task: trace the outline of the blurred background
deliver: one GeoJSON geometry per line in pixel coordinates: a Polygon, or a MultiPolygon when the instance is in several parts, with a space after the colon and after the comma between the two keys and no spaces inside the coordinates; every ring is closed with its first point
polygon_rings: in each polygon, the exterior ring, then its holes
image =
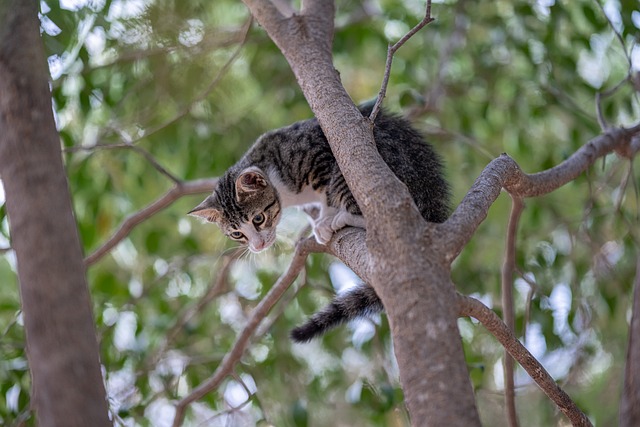
{"type": "MultiPolygon", "coordinates": [[[[125,218],[162,196],[178,181],[219,176],[234,163],[262,132],[311,117],[311,112],[281,54],[239,0],[42,0],[40,20],[51,73],[53,104],[80,234],[88,256],[112,235],[125,218]]],[[[640,10],[637,1],[500,0],[484,2],[442,0],[432,4],[435,21],[410,40],[395,56],[385,108],[409,116],[444,158],[457,205],[489,160],[506,151],[529,173],[556,166],[607,126],[634,125],[638,120],[640,10]]],[[[87,269],[114,425],[129,426],[167,426],[172,422],[175,402],[212,375],[251,312],[289,263],[294,244],[307,224],[304,215],[292,210],[285,218],[276,247],[258,255],[243,254],[215,228],[185,215],[207,194],[184,197],[135,228],[120,244],[87,269]]],[[[617,424],[639,234],[638,168],[629,161],[610,154],[577,180],[544,197],[527,200],[518,235],[515,299],[517,334],[598,427],[617,424]]],[[[335,292],[360,280],[333,257],[310,255],[305,271],[267,318],[233,374],[221,387],[190,407],[185,425],[228,426],[409,426],[385,315],[344,326],[307,345],[292,345],[288,331],[330,300],[335,292]]],[[[399,39],[424,16],[425,2],[416,0],[338,0],[333,54],[344,85],[356,103],[372,100],[380,88],[388,43],[399,39]]],[[[11,250],[3,194],[0,189],[0,392],[0,424],[11,426],[34,424],[28,407],[30,388],[14,256],[11,250]]],[[[468,246],[454,263],[452,278],[459,291],[483,300],[500,314],[500,271],[510,199],[502,194],[468,246]]],[[[461,318],[459,325],[483,424],[504,426],[502,348],[477,322],[461,318]]],[[[516,376],[517,406],[524,426],[568,425],[562,416],[520,368],[516,376]]]]}

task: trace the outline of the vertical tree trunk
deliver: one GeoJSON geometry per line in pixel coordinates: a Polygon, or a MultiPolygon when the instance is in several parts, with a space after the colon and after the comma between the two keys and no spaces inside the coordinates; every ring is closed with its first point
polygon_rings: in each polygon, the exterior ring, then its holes
{"type": "Polygon", "coordinates": [[[390,321],[401,381],[413,426],[479,427],[480,421],[457,326],[456,296],[449,275],[449,265],[433,224],[427,224],[418,211],[405,185],[400,182],[383,161],[375,147],[371,124],[355,107],[341,83],[332,61],[334,3],[330,0],[316,0],[303,2],[302,10],[286,17],[268,1],[244,0],[257,20],[284,54],[312,110],[320,123],[347,183],[367,221],[366,245],[370,256],[369,265],[371,283],[387,310],[390,321]]]}
{"type": "Polygon", "coordinates": [[[633,293],[632,316],[629,332],[629,338],[624,379],[624,386],[621,401],[619,415],[620,419],[618,424],[622,427],[630,427],[640,425],[640,255],[637,260],[636,275],[633,293]]]}
{"type": "Polygon", "coordinates": [[[44,50],[39,34],[36,0],[9,0],[0,2],[0,177],[4,183],[13,249],[16,253],[29,362],[32,379],[32,403],[40,426],[110,426],[104,387],[100,371],[98,350],[80,243],[72,211],[69,191],[62,162],[60,145],[53,117],[44,50]]]}

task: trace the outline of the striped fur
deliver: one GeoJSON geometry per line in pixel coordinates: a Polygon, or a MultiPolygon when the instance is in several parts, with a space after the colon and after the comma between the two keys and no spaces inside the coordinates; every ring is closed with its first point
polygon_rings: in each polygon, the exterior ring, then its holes
{"type": "MultiPolygon", "coordinates": [[[[269,132],[261,136],[241,159],[222,176],[215,191],[190,213],[216,223],[227,236],[242,243],[246,243],[252,251],[258,252],[270,246],[275,240],[275,230],[284,207],[314,204],[320,208],[320,216],[315,220],[314,231],[317,241],[327,243],[334,232],[345,226],[365,227],[361,212],[340,171],[326,139],[316,119],[311,119],[269,132]]],[[[376,120],[374,131],[376,145],[383,159],[399,179],[406,185],[423,217],[429,222],[442,222],[447,218],[449,210],[449,188],[443,176],[443,168],[439,157],[417,131],[404,119],[382,112],[376,120]]],[[[315,315],[306,323],[292,332],[292,339],[298,342],[305,342],[339,324],[370,313],[383,310],[382,304],[372,288],[365,284],[335,298],[333,302],[315,315]]],[[[369,115],[371,105],[360,108],[363,114],[369,115]]]]}

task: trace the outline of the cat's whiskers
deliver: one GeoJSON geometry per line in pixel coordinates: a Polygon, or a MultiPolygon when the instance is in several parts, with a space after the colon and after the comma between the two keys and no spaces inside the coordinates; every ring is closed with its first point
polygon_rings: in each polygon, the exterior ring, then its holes
{"type": "Polygon", "coordinates": [[[229,254],[232,254],[233,256],[233,252],[239,252],[242,247],[241,245],[237,244],[235,245],[230,247],[226,249],[220,254],[219,258],[221,258],[229,254]]]}
{"type": "Polygon", "coordinates": [[[253,253],[249,248],[248,246],[244,246],[239,256],[239,259],[245,261],[250,261],[251,254],[253,254],[253,253]]]}
{"type": "MultiPolygon", "coordinates": [[[[278,250],[290,251],[300,237],[308,233],[303,230],[303,221],[293,217],[294,211],[282,211],[288,207],[302,207],[304,212],[315,219],[312,224],[316,238],[320,241],[327,241],[343,226],[365,227],[364,218],[339,169],[327,141],[317,120],[311,119],[269,132],[260,137],[246,154],[219,179],[215,191],[190,213],[216,223],[225,234],[236,240],[250,242],[253,248],[263,248],[268,242],[273,248],[258,256],[245,247],[234,255],[257,266],[274,269],[278,263],[278,250]],[[279,222],[281,231],[273,238],[273,229],[279,222]]],[[[377,116],[373,133],[379,153],[398,179],[406,185],[423,217],[429,222],[442,222],[447,220],[449,191],[443,174],[440,158],[409,122],[399,117],[383,112],[377,116]]],[[[373,288],[363,285],[337,296],[334,303],[316,314],[309,322],[294,331],[292,336],[295,341],[304,342],[343,322],[384,309],[373,288]]],[[[373,106],[369,104],[359,107],[364,117],[368,116],[373,106]]]]}

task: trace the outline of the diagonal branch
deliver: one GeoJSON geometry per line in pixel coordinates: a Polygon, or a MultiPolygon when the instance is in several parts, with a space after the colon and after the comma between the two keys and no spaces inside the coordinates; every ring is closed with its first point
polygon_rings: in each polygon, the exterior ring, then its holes
{"type": "Polygon", "coordinates": [[[192,403],[200,399],[213,390],[229,375],[243,354],[252,336],[262,321],[271,309],[278,301],[293,282],[304,267],[307,256],[310,252],[321,250],[320,246],[313,237],[302,240],[297,244],[294,256],[286,272],[282,274],[269,292],[254,309],[245,327],[236,340],[232,348],[225,356],[213,375],[201,384],[188,395],[177,403],[173,427],[182,425],[187,407],[192,403]]]}
{"type": "Polygon", "coordinates": [[[504,322],[491,310],[481,302],[473,298],[458,294],[459,315],[473,317],[482,323],[485,328],[491,332],[510,354],[525,370],[542,390],[570,420],[573,426],[593,426],[586,415],[582,412],[568,395],[559,387],[551,376],[539,362],[515,337],[504,322]]]}
{"type": "Polygon", "coordinates": [[[584,145],[566,160],[554,167],[544,171],[530,175],[523,172],[515,161],[505,153],[494,159],[483,171],[448,221],[438,227],[446,235],[447,259],[452,262],[467,243],[479,225],[486,217],[489,208],[498,196],[502,187],[512,195],[522,198],[533,197],[549,193],[575,179],[599,158],[614,151],[624,157],[632,158],[640,149],[640,145],[634,137],[640,133],[640,124],[630,128],[611,128],[584,145]]]}
{"type": "Polygon", "coordinates": [[[383,101],[385,97],[390,75],[393,58],[395,54],[408,40],[425,26],[434,21],[431,15],[431,0],[427,0],[426,5],[426,10],[424,18],[415,26],[393,45],[389,45],[388,49],[384,75],[380,90],[369,118],[373,124],[379,112],[383,101]]]}
{"type": "Polygon", "coordinates": [[[631,143],[631,138],[640,132],[640,124],[628,129],[622,128],[613,128],[596,137],[584,145],[566,160],[556,166],[545,171],[529,175],[522,173],[504,187],[508,192],[523,197],[533,197],[549,193],[575,179],[599,158],[614,151],[625,157],[633,157],[638,150],[631,143]]]}
{"type": "MultiPolygon", "coordinates": [[[[270,1],[258,0],[242,0],[245,4],[250,10],[251,14],[255,17],[261,17],[265,20],[271,22],[277,22],[286,18],[279,9],[279,4],[277,5],[270,1]]],[[[262,21],[259,24],[264,25],[262,21]]]]}
{"type": "Polygon", "coordinates": [[[214,189],[217,182],[217,178],[203,179],[178,183],[161,197],[139,211],[127,217],[116,231],[110,238],[91,254],[85,258],[85,264],[88,266],[93,264],[105,255],[127,236],[138,225],[144,221],[170,205],[175,201],[183,196],[210,192],[214,189]]]}

